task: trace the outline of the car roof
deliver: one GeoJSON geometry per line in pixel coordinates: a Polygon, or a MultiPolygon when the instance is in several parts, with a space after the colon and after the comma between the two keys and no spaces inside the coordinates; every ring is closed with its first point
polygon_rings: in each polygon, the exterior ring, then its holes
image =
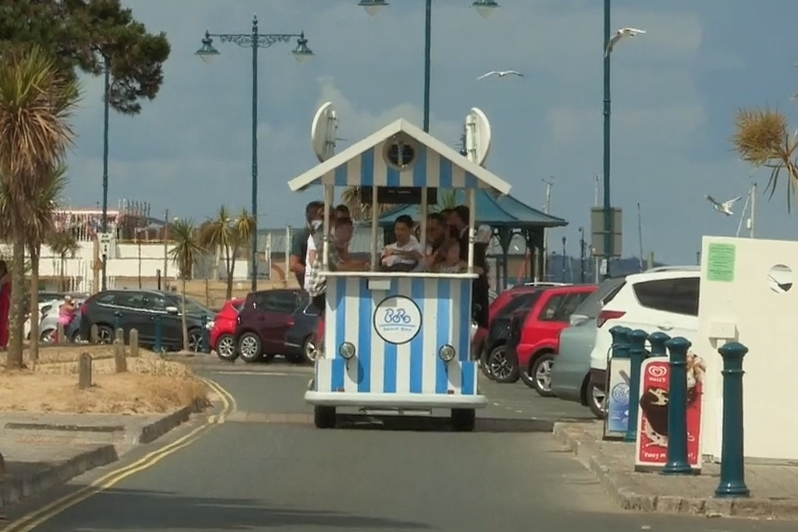
{"type": "Polygon", "coordinates": [[[635,274],[628,275],[626,279],[627,283],[634,284],[647,281],[673,279],[700,277],[700,267],[670,267],[658,268],[635,274]]]}

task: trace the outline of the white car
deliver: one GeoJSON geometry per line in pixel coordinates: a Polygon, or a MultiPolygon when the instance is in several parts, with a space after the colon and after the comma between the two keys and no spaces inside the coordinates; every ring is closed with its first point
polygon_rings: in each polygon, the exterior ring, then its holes
{"type": "Polygon", "coordinates": [[[691,338],[697,333],[700,280],[700,268],[696,266],[683,266],[681,267],[662,267],[627,276],[624,283],[604,300],[604,305],[596,320],[596,337],[591,355],[591,381],[603,390],[605,385],[608,356],[612,346],[612,337],[609,331],[613,326],[621,326],[633,329],[641,329],[651,333],[659,331],[673,337],[681,336],[691,338]]]}

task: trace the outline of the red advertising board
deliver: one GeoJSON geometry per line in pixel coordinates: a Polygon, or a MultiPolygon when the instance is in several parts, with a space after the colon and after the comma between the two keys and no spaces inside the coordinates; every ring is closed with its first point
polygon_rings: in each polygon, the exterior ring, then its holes
{"type": "MultiPolygon", "coordinates": [[[[644,361],[641,368],[640,407],[638,414],[638,429],[635,452],[635,470],[640,471],[648,471],[660,469],[667,463],[669,391],[670,381],[670,367],[667,357],[655,357],[644,361]]],[[[687,445],[689,463],[695,469],[700,470],[702,457],[700,432],[701,426],[704,366],[700,358],[692,354],[688,366],[687,445]]]]}

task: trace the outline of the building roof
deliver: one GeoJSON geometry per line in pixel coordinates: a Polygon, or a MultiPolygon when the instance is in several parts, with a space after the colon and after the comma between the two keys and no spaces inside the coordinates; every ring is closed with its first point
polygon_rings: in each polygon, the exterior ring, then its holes
{"type": "MultiPolygon", "coordinates": [[[[494,227],[523,228],[532,227],[561,227],[569,224],[566,220],[544,213],[525,204],[510,195],[502,196],[497,196],[485,190],[479,190],[476,194],[476,217],[477,223],[494,227]]],[[[378,224],[382,226],[391,225],[400,215],[408,215],[417,220],[420,215],[419,205],[403,205],[384,213],[378,220],[378,224]]],[[[465,194],[461,191],[455,191],[455,201],[459,204],[467,204],[465,194]]]]}
{"type": "Polygon", "coordinates": [[[509,194],[512,186],[484,168],[474,163],[444,143],[403,119],[399,119],[322,163],[288,182],[291,191],[301,191],[314,184],[322,184],[343,187],[361,186],[394,187],[438,187],[448,189],[491,189],[501,194],[509,194]],[[401,134],[417,143],[415,160],[406,170],[400,170],[387,163],[384,153],[395,137],[401,134]]]}

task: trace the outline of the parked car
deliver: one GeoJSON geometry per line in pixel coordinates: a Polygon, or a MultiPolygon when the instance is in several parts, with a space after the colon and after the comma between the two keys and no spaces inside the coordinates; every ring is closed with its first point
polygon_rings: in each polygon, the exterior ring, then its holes
{"type": "Polygon", "coordinates": [[[551,391],[559,399],[576,402],[588,407],[597,418],[603,418],[604,406],[604,392],[593,385],[590,380],[590,359],[596,332],[596,319],[604,304],[623,285],[625,276],[605,280],[599,286],[598,290],[588,296],[570,317],[570,325],[560,333],[558,354],[551,373],[551,391]]]}
{"type": "Polygon", "coordinates": [[[306,303],[307,294],[298,289],[273,289],[249,293],[238,316],[235,332],[235,341],[239,355],[243,361],[250,363],[259,361],[263,359],[270,360],[277,355],[284,355],[286,351],[285,337],[289,329],[293,324],[293,315],[296,310],[306,303]]]}
{"type": "MultiPolygon", "coordinates": [[[[550,374],[558,348],[559,332],[568,325],[570,316],[573,312],[586,297],[597,290],[598,285],[572,285],[544,289],[541,296],[529,310],[521,310],[514,312],[510,327],[510,335],[507,342],[506,359],[507,366],[502,375],[494,375],[497,382],[514,382],[520,377],[523,382],[543,396],[551,396],[550,383],[550,374]]],[[[496,362],[492,361],[492,367],[496,362]]]]}
{"type": "Polygon", "coordinates": [[[63,299],[49,301],[40,306],[40,311],[41,319],[39,325],[39,334],[40,342],[45,343],[52,343],[58,341],[80,341],[81,339],[79,326],[80,322],[80,309],[86,298],[75,296],[73,300],[75,304],[77,312],[71,323],[65,329],[65,339],[57,339],[58,322],[60,306],[64,304],[65,300],[63,299]]]}
{"type": "Polygon", "coordinates": [[[697,333],[700,286],[700,268],[696,266],[674,266],[657,268],[637,274],[627,276],[622,286],[607,300],[596,321],[597,328],[590,363],[591,380],[599,389],[604,390],[606,383],[607,360],[611,350],[612,338],[609,329],[617,325],[635,329],[642,329],[650,332],[661,331],[672,337],[681,336],[691,338],[697,333]]]}
{"type": "Polygon", "coordinates": [[[285,355],[294,360],[304,362],[312,362],[317,347],[317,343],[314,336],[319,328],[318,324],[320,319],[319,313],[310,305],[310,301],[306,300],[293,314],[289,320],[289,326],[284,341],[286,348],[285,355]]]}
{"type": "MultiPolygon", "coordinates": [[[[123,329],[126,341],[131,329],[138,329],[140,344],[154,346],[158,320],[160,320],[162,348],[169,350],[179,350],[183,347],[181,310],[183,302],[182,296],[178,293],[153,290],[106,290],[98,293],[87,299],[81,307],[80,334],[82,338],[89,338],[92,325],[98,325],[98,339],[100,343],[108,344],[114,340],[114,328],[116,324],[123,329]]],[[[191,299],[186,298],[185,303],[190,350],[198,351],[202,337],[202,326],[212,325],[208,320],[213,318],[213,311],[191,299]]]]}
{"type": "Polygon", "coordinates": [[[237,324],[238,315],[244,304],[245,300],[242,298],[233,298],[225,303],[213,320],[213,326],[210,333],[210,345],[220,359],[227,361],[235,360],[238,356],[235,339],[235,331],[237,324]]]}

